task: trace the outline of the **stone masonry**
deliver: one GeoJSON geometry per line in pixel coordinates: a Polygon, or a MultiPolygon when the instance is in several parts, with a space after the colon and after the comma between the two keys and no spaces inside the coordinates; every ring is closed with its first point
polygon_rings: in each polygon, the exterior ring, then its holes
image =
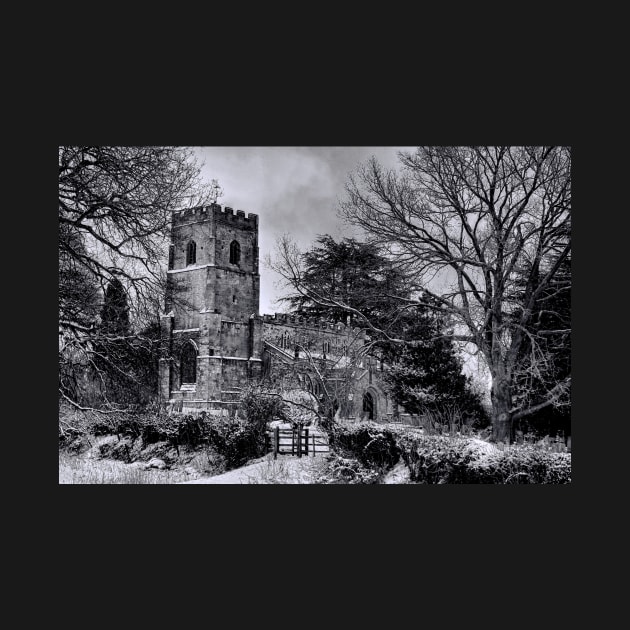
{"type": "Polygon", "coordinates": [[[248,383],[264,379],[286,388],[300,387],[321,397],[322,382],[312,370],[314,362],[326,366],[326,388],[336,396],[335,405],[344,417],[386,419],[396,412],[378,382],[378,362],[370,357],[360,357],[366,335],[358,328],[321,321],[306,320],[282,314],[258,315],[260,286],[258,238],[258,215],[214,204],[173,213],[164,313],[161,318],[160,401],[179,409],[217,411],[234,405],[241,391],[248,383]]]}

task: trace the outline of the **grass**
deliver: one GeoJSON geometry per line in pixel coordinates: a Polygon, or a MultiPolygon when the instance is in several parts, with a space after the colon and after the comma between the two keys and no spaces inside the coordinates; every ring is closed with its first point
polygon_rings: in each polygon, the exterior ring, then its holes
{"type": "MultiPolygon", "coordinates": [[[[199,452],[186,462],[186,466],[179,465],[170,469],[161,470],[152,468],[145,469],[146,462],[139,461],[129,464],[109,458],[101,458],[87,452],[80,455],[59,451],[59,484],[176,484],[223,472],[219,467],[213,467],[207,452],[199,452]]],[[[297,458],[282,456],[275,460],[269,455],[263,465],[254,473],[248,475],[247,484],[283,484],[318,483],[315,480],[326,467],[325,458],[297,458]]]]}
{"type": "Polygon", "coordinates": [[[189,480],[192,477],[182,470],[170,470],[144,469],[144,463],[126,464],[119,461],[108,459],[99,459],[59,452],[59,484],[171,484],[189,480]]]}
{"type": "MultiPolygon", "coordinates": [[[[129,464],[117,459],[99,456],[99,448],[109,441],[117,443],[113,435],[95,438],[91,435],[88,450],[78,454],[65,449],[59,450],[59,484],[176,484],[222,473],[226,469],[221,457],[211,450],[188,451],[174,461],[164,458],[171,463],[170,469],[146,468],[148,458],[145,454],[144,460],[129,464]]],[[[246,480],[239,483],[258,484],[320,484],[343,483],[373,483],[375,481],[352,477],[350,481],[342,475],[336,460],[329,457],[303,458],[280,456],[275,460],[270,455],[255,472],[246,475],[246,480]]],[[[482,446],[485,455],[495,455],[507,451],[517,451],[524,446],[542,451],[561,453],[571,452],[561,439],[545,438],[541,440],[524,439],[525,445],[490,444],[481,440],[474,442],[477,450],[482,446]]],[[[410,436],[416,433],[422,435],[438,433],[440,427],[397,425],[390,427],[398,433],[410,436]]],[[[453,437],[451,426],[451,431],[441,433],[453,437]]],[[[163,457],[158,451],[154,456],[163,457]]]]}
{"type": "Polygon", "coordinates": [[[264,465],[254,475],[248,475],[248,484],[301,484],[318,483],[317,480],[328,466],[327,460],[323,457],[310,458],[306,457],[300,458],[281,456],[274,460],[270,455],[264,465]]]}

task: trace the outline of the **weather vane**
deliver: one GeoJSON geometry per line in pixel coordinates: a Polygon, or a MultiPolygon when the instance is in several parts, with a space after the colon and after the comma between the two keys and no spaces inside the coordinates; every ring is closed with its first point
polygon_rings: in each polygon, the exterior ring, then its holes
{"type": "Polygon", "coordinates": [[[212,187],[212,192],[210,193],[210,197],[213,203],[217,203],[219,197],[223,196],[223,189],[220,187],[217,179],[213,179],[211,189],[212,187]]]}

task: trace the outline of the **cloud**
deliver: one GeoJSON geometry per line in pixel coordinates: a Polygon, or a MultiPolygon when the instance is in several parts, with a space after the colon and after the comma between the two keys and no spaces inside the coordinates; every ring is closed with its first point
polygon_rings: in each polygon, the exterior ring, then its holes
{"type": "MultiPolygon", "coordinates": [[[[350,173],[373,155],[387,168],[395,167],[397,151],[408,147],[199,147],[196,152],[205,163],[203,174],[207,181],[217,179],[224,191],[224,196],[218,200],[221,204],[259,214],[259,237],[260,259],[273,252],[276,240],[281,235],[287,233],[304,249],[310,247],[319,234],[330,234],[337,239],[349,234],[348,227],[343,225],[337,214],[338,202],[344,195],[344,186],[350,173]]],[[[273,284],[278,278],[270,271],[261,266],[261,312],[273,312],[275,300],[281,293],[273,284]]]]}

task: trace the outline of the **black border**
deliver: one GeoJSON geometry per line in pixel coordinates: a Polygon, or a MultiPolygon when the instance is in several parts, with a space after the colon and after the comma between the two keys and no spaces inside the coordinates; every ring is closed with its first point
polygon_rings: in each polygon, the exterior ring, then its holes
{"type": "MultiPolygon", "coordinates": [[[[537,570],[528,554],[535,552],[545,565],[555,553],[566,560],[573,553],[566,534],[578,525],[579,495],[589,483],[589,466],[584,465],[586,429],[581,420],[592,414],[585,389],[574,388],[573,430],[577,452],[576,480],[569,486],[521,487],[417,486],[284,486],[239,488],[212,486],[58,486],[54,458],[54,423],[46,420],[55,410],[55,349],[45,343],[43,366],[37,370],[47,395],[36,396],[34,417],[47,426],[45,486],[53,501],[56,518],[55,535],[67,544],[75,534],[84,541],[109,539],[115,531],[131,544],[164,551],[164,556],[186,557],[183,547],[194,550],[193,564],[222,554],[226,580],[241,566],[263,567],[270,580],[287,580],[264,550],[267,542],[283,535],[285,539],[318,541],[324,548],[320,565],[331,576],[344,567],[363,567],[383,583],[397,567],[456,562],[450,579],[456,584],[463,574],[474,582],[475,576],[460,567],[488,563],[510,572],[513,556],[519,556],[523,569],[537,570]]],[[[421,85],[419,93],[377,84],[367,89],[337,91],[335,84],[294,90],[289,83],[281,93],[262,83],[246,83],[240,91],[200,89],[162,100],[145,87],[149,82],[131,90],[119,101],[103,98],[95,88],[69,107],[63,106],[68,87],[57,91],[58,106],[50,114],[52,139],[38,155],[52,191],[56,177],[53,170],[55,143],[275,146],[408,146],[416,144],[574,144],[576,130],[565,101],[532,106],[532,99],[484,97],[482,88],[471,99],[440,87],[421,85]]],[[[42,339],[54,339],[55,275],[54,234],[57,228],[51,212],[37,213],[36,243],[40,258],[30,273],[45,290],[45,299],[39,298],[28,329],[40,332],[42,339]]],[[[574,266],[578,289],[574,292],[575,320],[586,319],[589,306],[581,296],[579,277],[586,271],[579,247],[574,266]]],[[[580,200],[574,230],[583,246],[586,226],[580,200]]],[[[39,207],[49,208],[48,186],[36,186],[33,192],[42,196],[39,207]]],[[[580,145],[574,148],[574,164],[585,157],[580,145]]],[[[573,362],[578,371],[584,360],[581,349],[573,362]]],[[[436,580],[448,580],[448,572],[437,570],[436,580]]],[[[583,349],[584,338],[573,339],[583,349]]],[[[601,246],[589,239],[589,248],[601,246]]],[[[580,179],[579,194],[585,194],[580,179]]]]}

